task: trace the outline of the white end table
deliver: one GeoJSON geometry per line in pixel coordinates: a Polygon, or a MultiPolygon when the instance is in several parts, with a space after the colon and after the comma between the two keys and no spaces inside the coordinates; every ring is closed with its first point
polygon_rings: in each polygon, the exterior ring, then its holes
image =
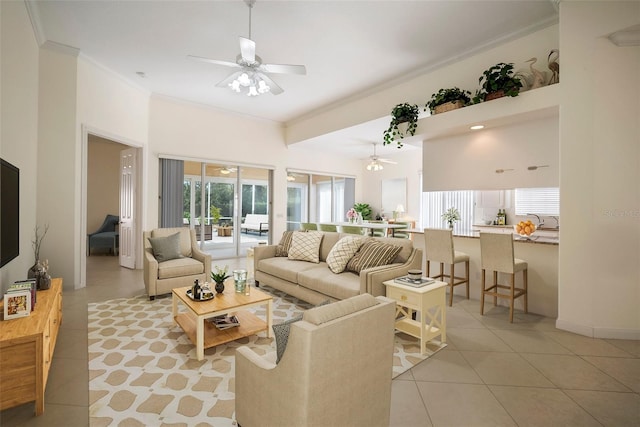
{"type": "Polygon", "coordinates": [[[422,287],[414,287],[397,283],[393,280],[382,282],[386,287],[386,296],[396,301],[396,329],[420,339],[421,351],[423,355],[426,351],[426,343],[439,335],[442,343],[446,343],[446,291],[447,283],[438,281],[422,287]],[[419,320],[413,320],[413,312],[420,312],[419,320]]]}

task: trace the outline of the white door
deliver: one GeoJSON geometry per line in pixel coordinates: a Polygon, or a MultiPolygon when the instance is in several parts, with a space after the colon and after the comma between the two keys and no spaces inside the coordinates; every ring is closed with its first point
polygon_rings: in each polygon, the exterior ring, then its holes
{"type": "Polygon", "coordinates": [[[119,263],[123,267],[135,269],[135,217],[136,183],[136,158],[137,149],[131,148],[121,151],[120,166],[120,216],[119,239],[119,263]]]}

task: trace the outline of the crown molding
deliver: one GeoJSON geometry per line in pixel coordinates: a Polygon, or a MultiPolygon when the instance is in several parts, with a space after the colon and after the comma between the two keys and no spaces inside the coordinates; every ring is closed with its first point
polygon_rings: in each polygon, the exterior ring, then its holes
{"type": "Polygon", "coordinates": [[[27,11],[32,27],[36,40],[39,46],[42,46],[46,41],[46,39],[40,18],[39,9],[36,2],[32,0],[26,0],[24,1],[27,11]]]}

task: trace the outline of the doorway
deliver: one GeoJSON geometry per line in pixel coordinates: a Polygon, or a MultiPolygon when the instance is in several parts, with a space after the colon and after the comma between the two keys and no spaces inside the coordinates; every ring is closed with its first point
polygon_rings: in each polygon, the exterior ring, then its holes
{"type": "MultiPolygon", "coordinates": [[[[81,252],[80,287],[87,286],[87,269],[108,267],[114,269],[128,268],[135,269],[139,264],[139,240],[135,237],[138,232],[142,216],[140,199],[135,194],[141,180],[142,172],[141,168],[142,148],[124,140],[83,128],[83,184],[82,193],[83,197],[81,221],[81,246],[85,249],[81,252]],[[110,219],[116,217],[115,239],[106,244],[104,239],[101,244],[93,240],[90,245],[89,235],[99,230],[110,219]],[[129,187],[130,193],[129,201],[123,201],[121,188],[123,177],[130,177],[133,181],[129,187]],[[125,205],[127,214],[126,241],[123,247],[123,237],[120,232],[122,209],[125,205]],[[127,157],[130,161],[126,168],[136,171],[138,175],[122,174],[122,163],[123,153],[128,153],[127,157]],[[93,261],[99,258],[107,262],[86,262],[90,259],[93,261]],[[121,248],[125,247],[126,255],[123,261],[121,248]]],[[[111,239],[107,232],[105,238],[111,239]]]]}

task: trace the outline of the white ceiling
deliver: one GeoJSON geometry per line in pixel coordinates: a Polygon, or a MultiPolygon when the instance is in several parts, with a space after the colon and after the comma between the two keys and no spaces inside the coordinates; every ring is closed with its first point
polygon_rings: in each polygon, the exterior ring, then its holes
{"type": "MultiPolygon", "coordinates": [[[[238,36],[249,37],[249,7],[241,0],[217,1],[34,1],[28,0],[39,39],[77,48],[86,56],[151,92],[279,122],[286,122],[376,87],[469,53],[476,49],[557,19],[556,0],[440,1],[284,1],[258,0],[252,11],[252,38],[256,43],[258,53],[265,63],[306,65],[306,76],[274,74],[270,75],[285,91],[279,95],[267,94],[251,98],[214,85],[229,75],[235,69],[189,60],[186,55],[195,55],[234,62],[239,50],[238,36]],[[138,76],[136,72],[145,72],[145,78],[138,76]]],[[[368,142],[380,138],[379,126],[370,138],[364,128],[352,152],[354,157],[367,157],[372,149],[368,142]]],[[[379,154],[391,153],[396,148],[380,147],[379,154]]]]}

